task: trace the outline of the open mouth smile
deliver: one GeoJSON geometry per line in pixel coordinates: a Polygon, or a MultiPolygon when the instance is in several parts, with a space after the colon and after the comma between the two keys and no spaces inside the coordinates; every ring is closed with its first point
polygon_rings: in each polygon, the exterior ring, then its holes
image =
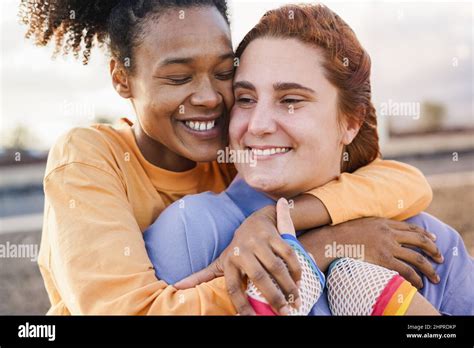
{"type": "Polygon", "coordinates": [[[285,154],[293,150],[292,149],[291,147],[270,146],[258,147],[253,147],[249,146],[245,149],[249,151],[250,151],[253,156],[256,157],[268,157],[280,155],[285,154]]]}
{"type": "Polygon", "coordinates": [[[198,116],[184,120],[178,120],[180,124],[182,124],[184,129],[189,133],[196,137],[203,139],[211,139],[216,137],[220,135],[221,131],[221,124],[224,124],[222,115],[216,115],[211,117],[198,116]]]}
{"type": "Polygon", "coordinates": [[[195,131],[208,131],[216,127],[216,120],[211,120],[213,121],[183,121],[186,126],[187,127],[195,131]]]}

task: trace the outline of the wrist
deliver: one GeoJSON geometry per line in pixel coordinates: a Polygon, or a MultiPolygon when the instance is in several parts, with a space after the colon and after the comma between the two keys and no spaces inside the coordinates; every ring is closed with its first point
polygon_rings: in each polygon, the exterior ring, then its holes
{"type": "Polygon", "coordinates": [[[325,253],[327,246],[335,241],[333,233],[330,228],[324,226],[319,228],[310,230],[303,234],[298,238],[300,242],[308,252],[312,254],[319,268],[322,272],[326,272],[330,263],[337,258],[333,255],[325,253]]]}
{"type": "Polygon", "coordinates": [[[270,222],[274,225],[276,226],[276,220],[277,222],[276,215],[276,206],[272,205],[269,205],[262,208],[250,215],[251,218],[260,218],[270,222]]]}

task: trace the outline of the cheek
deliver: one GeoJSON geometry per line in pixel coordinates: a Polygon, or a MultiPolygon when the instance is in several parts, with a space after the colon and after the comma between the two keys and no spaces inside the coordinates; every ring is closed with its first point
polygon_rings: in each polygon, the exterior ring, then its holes
{"type": "Polygon", "coordinates": [[[169,89],[163,88],[156,88],[150,87],[150,90],[143,91],[142,96],[139,101],[140,106],[146,114],[148,118],[152,118],[154,122],[158,122],[159,119],[168,118],[176,109],[180,103],[179,101],[180,96],[174,91],[169,89]]]}
{"type": "Polygon", "coordinates": [[[303,115],[296,121],[286,123],[286,132],[294,142],[297,148],[295,159],[299,162],[294,166],[311,171],[320,168],[332,158],[337,147],[337,132],[335,128],[335,123],[330,118],[326,118],[317,111],[303,115]]]}
{"type": "Polygon", "coordinates": [[[228,111],[232,110],[232,108],[234,104],[234,95],[232,85],[232,80],[228,80],[230,81],[223,81],[225,82],[220,92],[223,98],[225,106],[228,111]]]}
{"type": "Polygon", "coordinates": [[[242,109],[235,107],[232,109],[229,128],[229,132],[230,142],[231,146],[235,148],[239,147],[239,144],[246,132],[248,123],[248,119],[242,109]]]}
{"type": "Polygon", "coordinates": [[[172,116],[176,111],[176,105],[168,101],[155,99],[155,100],[149,99],[140,103],[140,110],[137,110],[139,115],[141,125],[143,129],[148,135],[157,140],[164,143],[169,143],[168,139],[172,138],[174,133],[173,131],[172,116]]]}

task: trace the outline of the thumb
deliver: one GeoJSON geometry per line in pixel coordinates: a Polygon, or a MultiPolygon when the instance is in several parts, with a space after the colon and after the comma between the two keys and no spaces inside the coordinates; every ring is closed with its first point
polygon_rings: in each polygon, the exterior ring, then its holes
{"type": "Polygon", "coordinates": [[[204,269],[193,274],[181,280],[173,286],[179,290],[182,290],[194,287],[202,283],[207,282],[213,279],[224,275],[218,263],[218,259],[204,269]]]}
{"type": "Polygon", "coordinates": [[[280,198],[277,203],[276,207],[277,221],[277,227],[280,234],[290,234],[295,236],[295,231],[293,223],[291,219],[290,213],[290,209],[288,203],[288,201],[284,198],[280,198]]]}

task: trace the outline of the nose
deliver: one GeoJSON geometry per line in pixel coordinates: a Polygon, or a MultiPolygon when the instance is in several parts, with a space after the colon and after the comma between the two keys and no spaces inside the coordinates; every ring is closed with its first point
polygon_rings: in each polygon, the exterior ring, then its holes
{"type": "Polygon", "coordinates": [[[223,99],[222,95],[216,90],[209,79],[203,79],[199,86],[198,90],[191,96],[190,101],[193,106],[198,106],[205,107],[210,109],[214,109],[222,103],[223,99]]]}
{"type": "Polygon", "coordinates": [[[266,134],[274,133],[277,129],[277,124],[274,118],[274,113],[272,110],[271,105],[266,105],[266,106],[262,103],[258,103],[256,107],[252,111],[249,121],[248,126],[248,132],[255,136],[260,137],[266,134]]]}

